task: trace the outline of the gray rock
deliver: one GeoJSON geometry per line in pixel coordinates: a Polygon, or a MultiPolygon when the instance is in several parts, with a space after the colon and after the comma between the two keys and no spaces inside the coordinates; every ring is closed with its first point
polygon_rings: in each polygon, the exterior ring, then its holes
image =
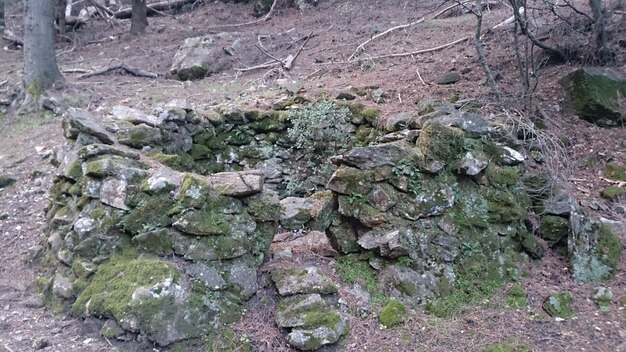
{"type": "Polygon", "coordinates": [[[393,132],[407,128],[409,125],[409,121],[414,117],[414,112],[401,112],[393,114],[388,117],[385,125],[385,129],[390,132],[393,132]]]}
{"type": "Polygon", "coordinates": [[[373,89],[370,94],[371,96],[372,101],[378,104],[381,104],[385,102],[384,98],[386,97],[386,93],[380,88],[375,88],[377,89],[373,89]]]}
{"type": "Polygon", "coordinates": [[[491,125],[478,114],[470,112],[462,112],[458,111],[451,114],[443,114],[439,116],[433,116],[432,118],[424,117],[422,118],[422,122],[429,121],[437,122],[443,125],[459,128],[464,131],[466,136],[472,138],[476,138],[488,134],[492,129],[491,125]]]}
{"type": "Polygon", "coordinates": [[[587,67],[578,69],[562,78],[559,82],[568,95],[572,106],[577,114],[582,118],[589,121],[605,127],[623,126],[626,121],[626,112],[620,104],[620,100],[619,96],[626,97],[626,75],[620,74],[610,69],[606,68],[587,67]]]}
{"type": "Polygon", "coordinates": [[[565,193],[561,193],[544,201],[543,203],[545,212],[548,214],[560,216],[569,216],[570,214],[579,210],[579,206],[576,200],[570,195],[565,193]]]}
{"type": "Polygon", "coordinates": [[[234,262],[228,270],[227,279],[228,284],[234,288],[238,295],[247,300],[253,296],[256,292],[258,287],[257,284],[257,273],[256,269],[242,262],[234,262]]]}
{"type": "Polygon", "coordinates": [[[153,127],[159,127],[163,124],[164,120],[163,118],[156,116],[147,114],[143,111],[125,106],[119,105],[115,105],[111,110],[111,114],[113,118],[119,120],[123,121],[127,121],[131,123],[136,125],[140,124],[144,124],[153,127]]]}
{"type": "Polygon", "coordinates": [[[252,195],[261,192],[263,188],[264,180],[263,174],[257,170],[249,170],[251,171],[231,172],[225,172],[213,174],[207,178],[209,184],[220,194],[235,197],[252,195]]]}
{"type": "Polygon", "coordinates": [[[215,291],[224,289],[226,286],[226,282],[218,270],[213,267],[208,266],[204,264],[198,263],[194,263],[186,267],[185,272],[191,277],[197,280],[201,283],[205,285],[209,289],[215,291]]]}
{"type": "Polygon", "coordinates": [[[115,320],[111,319],[110,319],[106,321],[102,327],[99,332],[102,337],[109,338],[116,338],[124,334],[126,332],[122,328],[115,320]]]}
{"type": "Polygon", "coordinates": [[[200,79],[231,68],[235,61],[234,57],[226,53],[223,48],[227,47],[238,38],[231,33],[219,33],[217,34],[198,37],[188,38],[183,41],[173,58],[170,73],[178,79],[183,81],[200,79]]]}
{"type": "Polygon", "coordinates": [[[96,221],[94,219],[86,217],[81,217],[74,222],[73,228],[76,233],[79,237],[80,240],[91,235],[92,233],[97,227],[96,221]]]}
{"type": "Polygon", "coordinates": [[[369,170],[386,165],[393,165],[402,160],[418,160],[414,146],[405,141],[399,141],[385,144],[363,147],[357,147],[339,156],[332,158],[331,161],[336,165],[346,165],[356,167],[362,170],[369,170]]]}
{"type": "Polygon", "coordinates": [[[275,312],[275,320],[278,326],[284,328],[289,328],[305,326],[307,323],[307,318],[316,313],[327,310],[327,305],[323,298],[319,294],[315,293],[313,294],[301,294],[285,298],[281,300],[275,312]]]}
{"type": "Polygon", "coordinates": [[[45,348],[51,346],[51,342],[45,337],[39,337],[35,339],[34,339],[32,344],[32,348],[35,350],[40,350],[45,348]]]}
{"type": "Polygon", "coordinates": [[[296,294],[311,293],[328,294],[337,292],[338,286],[334,283],[316,267],[308,267],[304,268],[296,267],[284,269],[279,268],[272,270],[271,277],[277,288],[280,295],[284,296],[296,294]]]}
{"type": "Polygon", "coordinates": [[[395,258],[406,255],[416,246],[412,230],[407,228],[388,230],[387,231],[377,228],[365,233],[359,238],[358,243],[362,248],[370,250],[377,249],[380,255],[384,257],[395,258]]]}
{"type": "Polygon", "coordinates": [[[482,160],[474,156],[471,152],[467,152],[463,157],[460,162],[460,168],[465,174],[469,176],[473,176],[477,175],[485,169],[488,165],[488,160],[482,160]]]}
{"type": "Polygon", "coordinates": [[[500,156],[500,162],[505,165],[512,166],[514,166],[522,163],[525,161],[525,157],[522,154],[515,150],[507,146],[502,146],[502,153],[500,156]]]}
{"type": "Polygon", "coordinates": [[[601,225],[582,214],[575,212],[570,215],[570,227],[571,231],[568,240],[568,250],[570,258],[571,271],[574,280],[581,282],[596,282],[607,279],[613,276],[619,264],[622,249],[622,245],[620,239],[611,229],[608,225],[601,225]]]}
{"type": "Polygon", "coordinates": [[[335,201],[331,192],[319,192],[308,198],[288,197],[280,201],[280,205],[282,209],[280,219],[280,224],[287,229],[300,229],[306,226],[314,230],[323,231],[329,226],[331,221],[330,216],[335,201]]]}
{"type": "Polygon", "coordinates": [[[44,300],[43,295],[36,295],[26,298],[22,303],[24,307],[31,308],[40,308],[44,307],[44,300]]]}
{"type": "Polygon", "coordinates": [[[395,205],[397,200],[397,193],[393,187],[389,185],[385,184],[377,184],[367,196],[368,202],[375,208],[382,212],[385,212],[395,205]]]}
{"type": "Polygon", "coordinates": [[[383,291],[388,293],[392,296],[400,299],[404,302],[411,305],[415,305],[427,299],[433,298],[437,288],[437,279],[429,272],[421,274],[406,266],[392,265],[385,268],[379,275],[379,288],[383,291]]]}
{"type": "Polygon", "coordinates": [[[130,208],[125,204],[126,196],[127,182],[122,180],[108,179],[102,183],[100,190],[99,200],[103,203],[116,208],[124,210],[129,210],[130,208]]]}
{"type": "Polygon", "coordinates": [[[139,159],[139,153],[129,150],[125,150],[118,147],[108,145],[104,144],[91,144],[78,149],[78,157],[85,160],[91,158],[102,155],[115,155],[128,158],[135,159],[139,159]]]}
{"type": "Polygon", "coordinates": [[[461,80],[461,76],[458,72],[452,71],[454,72],[449,72],[444,74],[436,79],[436,83],[440,85],[445,85],[452,84],[456,83],[461,80]]]}
{"type": "Polygon", "coordinates": [[[71,108],[68,110],[67,123],[71,129],[72,128],[79,132],[83,132],[96,138],[105,144],[115,144],[115,137],[96,121],[97,119],[89,112],[82,109],[71,108]]]}
{"type": "Polygon", "coordinates": [[[116,134],[119,140],[119,143],[138,149],[148,146],[154,147],[162,144],[163,137],[160,129],[142,123],[131,127],[127,127],[119,130],[116,134]]]}
{"type": "Polygon", "coordinates": [[[55,275],[52,287],[52,291],[55,295],[59,297],[68,299],[72,297],[74,293],[73,292],[73,288],[71,282],[69,278],[59,273],[55,274],[55,275]]]}
{"type": "Polygon", "coordinates": [[[349,327],[345,319],[336,313],[333,312],[325,314],[331,314],[338,315],[338,319],[334,319],[336,324],[330,324],[308,328],[295,328],[287,335],[286,340],[293,346],[301,350],[314,350],[323,346],[336,343],[342,336],[348,333],[349,327]]]}

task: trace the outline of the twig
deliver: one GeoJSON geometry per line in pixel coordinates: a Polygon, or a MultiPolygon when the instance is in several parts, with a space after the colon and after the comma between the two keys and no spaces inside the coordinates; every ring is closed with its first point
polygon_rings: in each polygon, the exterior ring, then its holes
{"type": "Polygon", "coordinates": [[[372,37],[359,45],[355,50],[350,56],[347,61],[352,61],[352,60],[360,51],[364,50],[365,45],[376,39],[386,35],[393,31],[406,28],[422,22],[426,20],[426,19],[427,18],[423,17],[415,21],[408,24],[401,25],[390,28],[372,37]]]}
{"type": "Polygon", "coordinates": [[[609,179],[604,177],[601,177],[599,178],[609,183],[616,184],[619,186],[617,187],[624,187],[626,185],[626,181],[622,181],[609,179]]]}
{"type": "Polygon", "coordinates": [[[299,55],[302,51],[305,46],[308,42],[311,37],[313,36],[313,32],[309,32],[311,33],[306,37],[306,39],[297,52],[294,57],[290,60],[285,62],[284,66],[288,71],[292,66],[293,62],[299,55]]]}
{"type": "Polygon", "coordinates": [[[208,29],[225,28],[229,28],[243,26],[255,24],[261,22],[267,21],[270,19],[275,7],[278,0],[274,0],[270,9],[267,14],[263,17],[259,19],[256,20],[243,23],[232,24],[228,24],[212,26],[205,28],[208,29]]]}
{"type": "Polygon", "coordinates": [[[426,86],[426,84],[422,78],[419,72],[419,68],[416,68],[416,72],[419,79],[424,86],[426,86]]]}
{"type": "Polygon", "coordinates": [[[121,69],[132,74],[133,75],[141,77],[145,77],[154,78],[158,77],[157,73],[146,71],[130,66],[123,62],[119,62],[119,63],[100,68],[84,74],[78,77],[80,79],[91,77],[97,75],[103,74],[112,70],[121,69]]]}
{"type": "Polygon", "coordinates": [[[75,68],[73,69],[66,69],[62,70],[62,73],[79,73],[83,74],[84,73],[88,73],[92,71],[85,69],[75,68]]]}
{"type": "Polygon", "coordinates": [[[255,45],[259,50],[272,59],[278,62],[281,62],[282,60],[268,53],[263,47],[258,44],[255,44],[255,45]]]}
{"type": "Polygon", "coordinates": [[[458,6],[460,6],[470,1],[462,1],[449,6],[440,11],[436,14],[432,16],[432,19],[436,19],[436,18],[449,10],[450,10],[458,6]]]}
{"type": "Polygon", "coordinates": [[[24,46],[24,42],[16,37],[15,37],[11,31],[6,30],[5,32],[6,33],[2,35],[2,38],[10,42],[10,44],[12,44],[18,46],[24,46]]]}
{"type": "Polygon", "coordinates": [[[411,52],[392,54],[383,55],[367,58],[370,60],[395,57],[402,57],[409,56],[426,53],[436,51],[447,48],[466,41],[470,39],[469,35],[468,37],[461,38],[449,43],[444,44],[436,47],[425,49],[418,50],[411,52]]]}
{"type": "Polygon", "coordinates": [[[9,82],[7,81],[9,80],[5,80],[1,82],[0,83],[0,87],[2,87],[9,82]]]}
{"type": "Polygon", "coordinates": [[[283,63],[281,62],[271,61],[273,62],[270,62],[254,66],[245,68],[235,68],[235,71],[240,72],[238,73],[250,71],[263,68],[269,68],[276,65],[280,65],[283,63]]]}
{"type": "Polygon", "coordinates": [[[14,350],[10,348],[7,344],[4,344],[3,347],[9,352],[15,352],[14,350]]]}

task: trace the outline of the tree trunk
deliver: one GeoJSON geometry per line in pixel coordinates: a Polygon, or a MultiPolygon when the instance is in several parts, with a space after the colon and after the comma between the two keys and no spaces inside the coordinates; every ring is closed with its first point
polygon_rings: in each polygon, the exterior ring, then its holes
{"type": "Polygon", "coordinates": [[[2,34],[3,29],[4,31],[5,23],[4,14],[5,0],[0,0],[0,34],[2,34]]]}
{"type": "Polygon", "coordinates": [[[58,32],[59,36],[64,36],[66,31],[66,18],[65,11],[67,3],[67,0],[57,0],[56,3],[56,19],[58,26],[58,32]]]}
{"type": "Polygon", "coordinates": [[[594,33],[596,45],[596,49],[595,56],[598,63],[603,64],[611,60],[612,54],[607,44],[606,19],[603,9],[602,0],[589,0],[589,4],[592,11],[594,22],[594,33]]]}
{"type": "Polygon", "coordinates": [[[51,87],[53,83],[62,79],[56,61],[54,30],[55,9],[56,1],[44,0],[26,0],[25,5],[24,28],[24,58],[25,88],[26,94],[36,98],[42,94],[45,90],[51,87]]]}
{"type": "Polygon", "coordinates": [[[130,33],[136,35],[144,33],[147,26],[148,26],[146,0],[133,0],[132,5],[132,13],[131,26],[130,33]]]}

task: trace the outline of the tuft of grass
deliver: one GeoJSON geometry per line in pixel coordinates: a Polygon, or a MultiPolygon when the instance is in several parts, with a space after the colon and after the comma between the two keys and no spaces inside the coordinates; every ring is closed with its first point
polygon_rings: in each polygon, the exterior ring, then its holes
{"type": "Polygon", "coordinates": [[[610,199],[614,199],[624,194],[624,190],[620,187],[616,186],[610,186],[601,190],[600,193],[603,198],[610,199]]]}
{"type": "Polygon", "coordinates": [[[486,303],[493,294],[502,284],[502,279],[490,276],[487,264],[481,263],[459,271],[456,279],[455,286],[450,294],[444,297],[435,299],[426,304],[426,311],[431,314],[441,318],[448,317],[458,314],[464,307],[486,303]]]}
{"type": "Polygon", "coordinates": [[[372,300],[372,303],[377,304],[385,301],[386,297],[378,288],[376,273],[374,269],[370,267],[366,256],[362,256],[354,254],[351,254],[340,257],[336,262],[335,267],[341,279],[350,283],[360,283],[371,296],[372,300]]]}
{"type": "Polygon", "coordinates": [[[480,350],[480,352],[529,352],[532,350],[528,344],[517,342],[511,339],[507,339],[503,341],[504,342],[491,344],[480,350]]]}

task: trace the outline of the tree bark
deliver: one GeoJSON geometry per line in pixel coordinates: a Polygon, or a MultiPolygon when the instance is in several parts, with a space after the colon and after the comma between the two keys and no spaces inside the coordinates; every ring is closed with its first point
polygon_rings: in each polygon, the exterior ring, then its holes
{"type": "Polygon", "coordinates": [[[66,18],[65,11],[67,3],[67,0],[57,0],[56,3],[56,19],[58,26],[58,32],[59,36],[64,36],[66,32],[66,18]]]}
{"type": "Polygon", "coordinates": [[[53,85],[53,83],[62,79],[56,60],[54,30],[55,8],[56,2],[48,0],[26,0],[25,5],[24,28],[24,58],[25,88],[26,94],[36,98],[53,85]]]}
{"type": "Polygon", "coordinates": [[[602,0],[589,0],[589,4],[592,11],[594,22],[594,33],[596,45],[596,50],[595,55],[596,59],[599,63],[603,64],[611,60],[612,54],[607,44],[606,19],[603,9],[602,0]]]}
{"type": "Polygon", "coordinates": [[[132,5],[132,9],[131,28],[130,30],[131,34],[139,35],[144,33],[147,26],[148,26],[147,13],[146,0],[133,0],[132,5]]]}
{"type": "Polygon", "coordinates": [[[4,29],[5,25],[4,10],[5,4],[5,0],[0,0],[0,34],[2,34],[2,32],[4,29]]]}

